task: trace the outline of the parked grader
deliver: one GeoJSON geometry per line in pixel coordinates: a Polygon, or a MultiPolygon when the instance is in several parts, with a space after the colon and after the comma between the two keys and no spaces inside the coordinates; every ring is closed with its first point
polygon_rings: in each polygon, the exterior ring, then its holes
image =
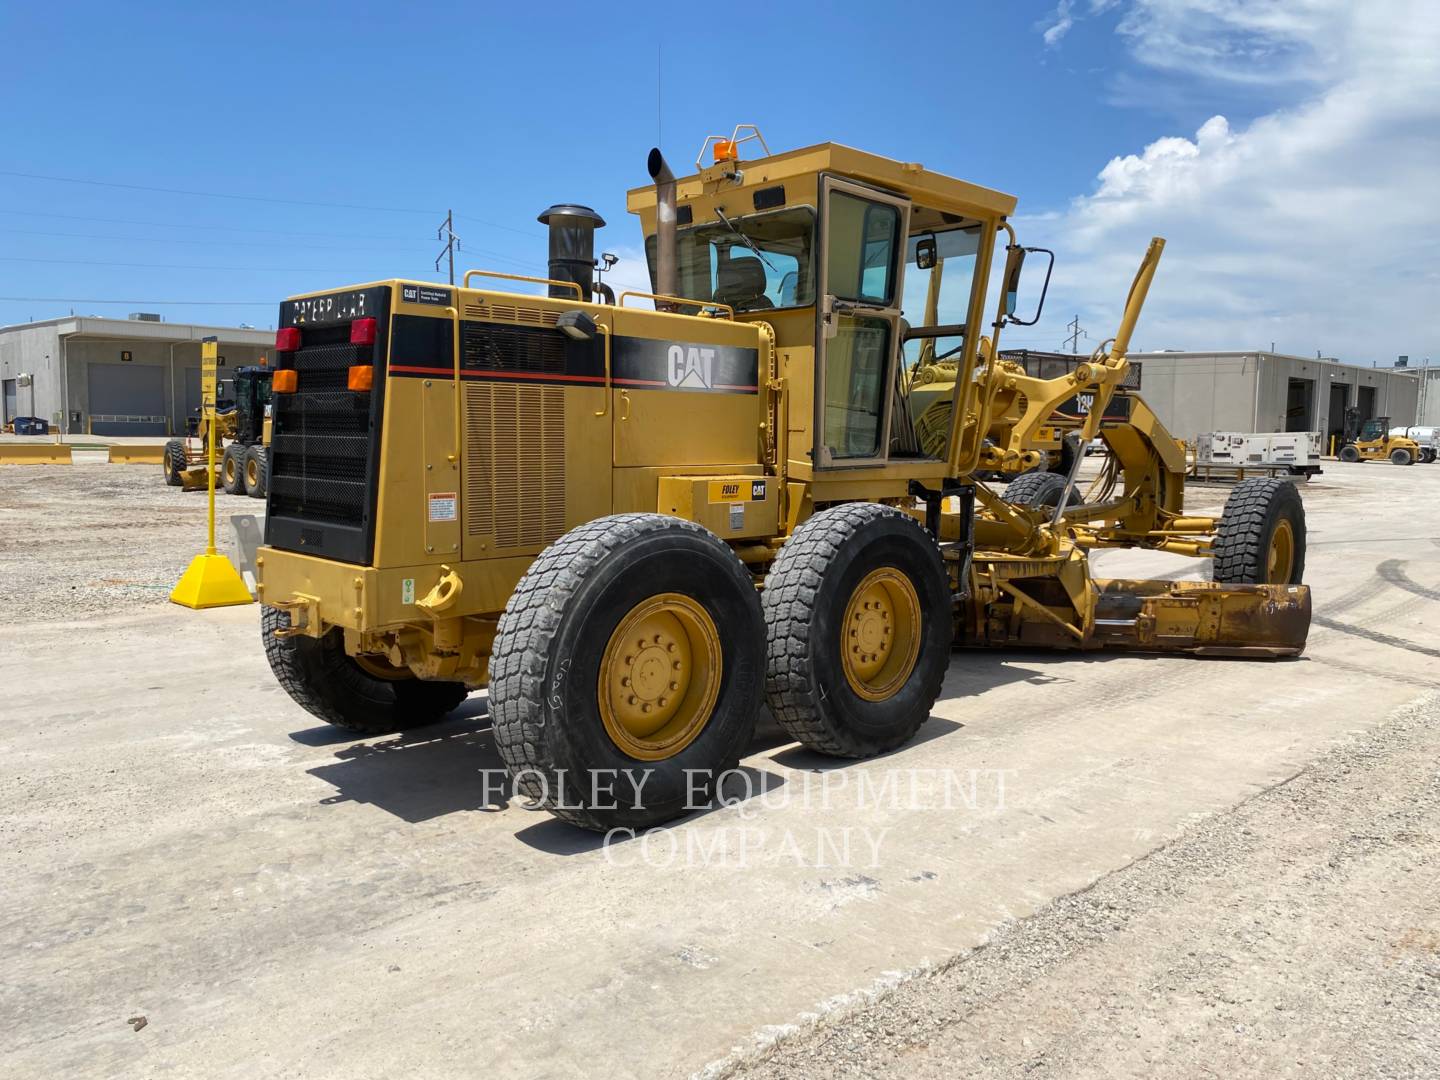
{"type": "Polygon", "coordinates": [[[928,718],[955,646],[1135,650],[1274,657],[1302,651],[1310,618],[1303,507],[1291,484],[1261,478],[1236,487],[1220,520],[1185,513],[1183,451],[1137,394],[1124,421],[1100,420],[1125,379],[1127,348],[1164,248],[1157,238],[1143,255],[1114,337],[1062,378],[1039,379],[999,357],[999,337],[1017,314],[1026,250],[1009,224],[1016,198],[910,164],[829,143],[772,155],[754,130],[708,141],[693,174],[677,179],[657,149],[647,160],[652,183],[628,193],[646,239],[654,292],[613,297],[593,282],[594,211],[562,204],[540,216],[550,229],[550,269],[543,297],[511,291],[513,276],[472,270],[459,287],[394,279],[305,294],[280,305],[265,546],[257,558],[265,651],[282,686],[317,718],[365,733],[435,722],[477,688],[487,688],[496,744],[522,792],[567,821],[593,829],[654,825],[703,802],[748,746],[762,702],[799,743],[826,754],[860,758],[902,746],[928,718]],[[1055,405],[1082,391],[1095,397],[1078,437],[1107,443],[1107,465],[1082,493],[1077,455],[1067,474],[1035,473],[1055,405]],[[1092,575],[1089,552],[1102,547],[1141,547],[1213,559],[1209,582],[1102,580],[1092,575]],[[1003,265],[999,300],[988,310],[991,262],[1003,265]],[[980,477],[1017,476],[1003,494],[980,477]]]}

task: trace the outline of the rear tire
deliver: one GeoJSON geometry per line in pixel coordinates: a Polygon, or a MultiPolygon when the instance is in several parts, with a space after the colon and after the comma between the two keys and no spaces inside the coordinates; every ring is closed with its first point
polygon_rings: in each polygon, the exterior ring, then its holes
{"type": "Polygon", "coordinates": [[[1237,484],[1229,496],[1216,534],[1211,580],[1223,583],[1248,584],[1298,584],[1302,581],[1306,549],[1306,529],[1303,502],[1293,483],[1279,478],[1259,477],[1244,480],[1237,484]]]}
{"type": "Polygon", "coordinates": [[[248,494],[254,498],[265,499],[268,489],[268,450],[262,446],[251,446],[245,453],[246,486],[248,494]]]}
{"type": "MultiPolygon", "coordinates": [[[[1023,475],[1010,482],[1001,496],[1005,501],[1016,505],[1034,507],[1054,507],[1058,505],[1066,487],[1067,479],[1065,475],[1051,472],[1036,472],[1023,475]]],[[[1068,505],[1075,506],[1082,502],[1072,489],[1068,505]]]]}
{"type": "Polygon", "coordinates": [[[179,439],[170,439],[165,443],[162,462],[162,467],[166,484],[170,486],[181,486],[183,482],[181,474],[188,468],[188,455],[184,442],[179,439]]]}
{"type": "Polygon", "coordinates": [[[625,514],[598,519],[571,530],[540,554],[515,589],[501,618],[492,652],[490,700],[497,749],[515,778],[517,790],[564,821],[591,830],[653,826],[709,803],[719,778],[734,767],[751,739],[762,696],[764,633],[754,579],[727,544],[697,523],[655,514],[625,514]]]}
{"type": "Polygon", "coordinates": [[[469,692],[462,683],[419,680],[396,669],[396,678],[382,678],[367,672],[345,652],[343,633],[338,627],[319,639],[302,636],[278,639],[273,631],[290,626],[288,613],[267,606],[262,609],[261,630],[266,657],[280,685],[297,704],[325,723],[367,735],[386,734],[437,722],[460,705],[469,692]]]}
{"type": "Polygon", "coordinates": [[[915,518],[880,504],[852,503],[814,514],[786,541],[767,576],[762,602],[768,632],[766,699],[779,725],[808,749],[834,756],[865,757],[891,750],[909,741],[929,716],[948,666],[953,635],[953,607],[948,576],[938,546],[915,518]]]}
{"type": "Polygon", "coordinates": [[[1361,461],[1359,450],[1353,445],[1347,445],[1340,448],[1338,455],[1338,459],[1343,462],[1352,463],[1361,461]]]}
{"type": "Polygon", "coordinates": [[[1390,452],[1389,458],[1392,464],[1403,466],[1407,466],[1414,463],[1414,456],[1410,450],[1403,448],[1396,448],[1390,452]]]}
{"type": "Polygon", "coordinates": [[[220,484],[227,493],[238,495],[245,495],[243,449],[233,442],[225,447],[222,455],[220,484]]]}

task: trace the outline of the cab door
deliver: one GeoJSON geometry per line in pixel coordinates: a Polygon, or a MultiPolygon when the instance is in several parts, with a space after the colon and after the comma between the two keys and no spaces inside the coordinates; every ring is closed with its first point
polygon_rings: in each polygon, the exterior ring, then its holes
{"type": "Polygon", "coordinates": [[[821,199],[820,317],[817,355],[814,465],[821,470],[882,464],[887,460],[901,308],[904,241],[908,234],[910,201],[857,183],[829,176],[822,178],[821,199]]]}

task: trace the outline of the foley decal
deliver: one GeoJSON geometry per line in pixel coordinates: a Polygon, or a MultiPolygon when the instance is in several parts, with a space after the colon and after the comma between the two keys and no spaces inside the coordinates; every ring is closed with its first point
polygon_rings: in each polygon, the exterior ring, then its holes
{"type": "Polygon", "coordinates": [[[708,483],[708,501],[712,504],[748,501],[753,502],[763,502],[766,497],[766,480],[733,479],[729,480],[713,480],[708,483]]]}

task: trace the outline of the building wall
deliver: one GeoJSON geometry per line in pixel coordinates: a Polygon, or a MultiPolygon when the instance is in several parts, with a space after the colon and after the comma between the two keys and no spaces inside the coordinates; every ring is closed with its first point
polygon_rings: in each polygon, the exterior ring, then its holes
{"type": "MultiPolygon", "coordinates": [[[[91,413],[95,411],[89,398],[89,379],[87,367],[90,363],[121,363],[122,352],[130,351],[133,366],[159,366],[166,369],[164,380],[164,414],[168,417],[170,434],[184,432],[186,420],[186,369],[200,370],[200,340],[172,342],[111,339],[73,338],[66,344],[69,382],[69,410],[82,414],[73,431],[86,432],[91,413]],[[173,372],[171,366],[172,343],[174,356],[173,372]]],[[[229,368],[256,364],[268,350],[257,347],[222,343],[218,350],[226,362],[219,370],[219,378],[225,379],[229,368]]]]}
{"type": "MultiPolygon", "coordinates": [[[[185,431],[188,401],[186,392],[187,370],[199,372],[201,338],[212,334],[220,338],[219,352],[224,361],[219,374],[223,380],[229,368],[256,364],[274,348],[271,333],[263,331],[81,317],[0,329],[0,379],[13,379],[23,372],[34,375],[34,414],[50,421],[61,413],[63,430],[81,435],[88,430],[91,413],[89,367],[92,363],[164,368],[164,411],[171,434],[185,431]],[[130,361],[122,360],[122,352],[130,353],[130,361]]],[[[19,413],[31,413],[30,388],[18,388],[16,403],[19,413]]]]}
{"type": "MultiPolygon", "coordinates": [[[[1395,425],[1415,423],[1420,381],[1413,374],[1310,358],[1263,353],[1137,353],[1130,358],[1143,364],[1144,372],[1141,394],[1175,437],[1190,440],[1209,431],[1271,432],[1287,430],[1290,379],[1309,380],[1310,427],[1328,439],[1330,388],[1336,381],[1347,386],[1347,405],[1355,405],[1359,386],[1375,387],[1376,415],[1390,415],[1395,425]]],[[[1436,398],[1440,401],[1440,382],[1436,382],[1436,398]]]]}
{"type": "MultiPolygon", "coordinates": [[[[16,402],[18,415],[32,415],[32,396],[33,390],[33,414],[50,421],[60,410],[61,387],[59,375],[59,339],[54,325],[41,325],[33,327],[19,327],[0,335],[0,380],[16,379],[21,373],[33,375],[34,381],[31,388],[18,388],[16,402]]],[[[4,419],[8,422],[15,417],[7,415],[4,419]]]]}
{"type": "Polygon", "coordinates": [[[1259,364],[1253,357],[1162,353],[1131,357],[1144,365],[1140,394],[1176,438],[1192,440],[1201,433],[1213,431],[1253,431],[1259,364]]]}

